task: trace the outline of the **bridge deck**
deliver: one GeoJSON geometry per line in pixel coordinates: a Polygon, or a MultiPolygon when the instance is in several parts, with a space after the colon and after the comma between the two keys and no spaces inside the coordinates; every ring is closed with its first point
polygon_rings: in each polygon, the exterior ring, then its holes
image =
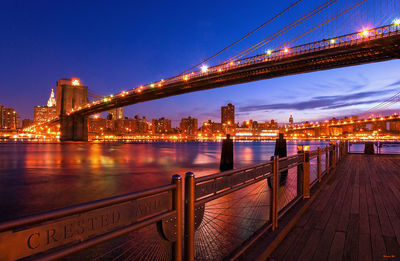
{"type": "Polygon", "coordinates": [[[387,260],[400,260],[400,156],[371,156],[350,154],[339,167],[336,173],[329,181],[289,234],[285,238],[270,256],[269,260],[387,260]]]}

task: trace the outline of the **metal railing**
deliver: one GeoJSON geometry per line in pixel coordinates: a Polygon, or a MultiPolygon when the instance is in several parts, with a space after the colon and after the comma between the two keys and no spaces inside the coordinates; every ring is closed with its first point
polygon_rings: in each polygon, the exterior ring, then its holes
{"type": "Polygon", "coordinates": [[[233,259],[239,256],[267,230],[276,230],[280,219],[299,201],[310,197],[310,189],[336,168],[337,162],[347,154],[346,143],[340,142],[313,151],[299,150],[298,154],[283,158],[273,157],[271,161],[249,167],[196,178],[193,173],[187,172],[185,179],[185,194],[183,195],[182,181],[180,175],[173,175],[171,184],[140,192],[132,193],[60,209],[26,217],[0,224],[0,260],[14,260],[29,257],[33,259],[53,260],[68,256],[77,258],[84,256],[90,259],[181,260],[212,260],[233,259]]]}
{"type": "Polygon", "coordinates": [[[373,140],[371,141],[350,141],[349,144],[349,153],[365,153],[365,144],[367,143],[372,144],[372,150],[373,148],[375,154],[384,155],[396,154],[400,154],[400,142],[396,141],[380,140],[373,140]]]}
{"type": "Polygon", "coordinates": [[[234,259],[241,255],[263,233],[269,229],[273,230],[277,229],[279,219],[299,201],[310,197],[310,190],[313,186],[322,181],[322,178],[336,168],[337,162],[347,154],[345,142],[341,142],[312,151],[299,151],[297,155],[281,158],[275,157],[270,161],[246,168],[224,172],[197,178],[190,172],[186,174],[185,181],[185,260],[211,260],[234,259]],[[310,173],[315,172],[314,178],[310,179],[310,173]]]}
{"type": "MultiPolygon", "coordinates": [[[[182,201],[182,181],[180,175],[174,175],[171,184],[140,192],[127,194],[47,212],[18,219],[0,224],[0,260],[15,260],[27,257],[43,260],[55,260],[120,237],[149,226],[157,226],[160,235],[157,240],[168,242],[166,251],[169,259],[182,260],[182,241],[183,225],[182,220],[183,214],[182,201]]],[[[130,254],[133,258],[140,259],[144,258],[142,249],[140,252],[130,254]]]]}

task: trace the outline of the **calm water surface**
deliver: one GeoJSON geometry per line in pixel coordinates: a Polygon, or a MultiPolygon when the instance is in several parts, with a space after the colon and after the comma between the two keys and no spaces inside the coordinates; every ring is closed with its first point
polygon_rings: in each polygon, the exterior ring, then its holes
{"type": "MultiPolygon", "coordinates": [[[[40,143],[0,143],[0,222],[17,217],[88,201],[145,189],[169,183],[172,175],[177,174],[184,175],[188,170],[199,176],[218,172],[221,147],[221,143],[213,142],[178,142],[125,144],[121,143],[56,143],[48,144],[40,143]]],[[[265,161],[273,154],[275,142],[235,142],[234,147],[235,169],[265,161]]],[[[289,141],[288,146],[288,155],[296,154],[296,145],[303,144],[311,144],[311,149],[328,144],[322,141],[289,141]]]]}

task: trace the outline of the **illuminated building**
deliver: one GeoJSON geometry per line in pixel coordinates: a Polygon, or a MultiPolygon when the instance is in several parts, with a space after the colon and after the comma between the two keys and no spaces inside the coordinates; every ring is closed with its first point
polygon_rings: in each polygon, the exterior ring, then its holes
{"type": "Polygon", "coordinates": [[[195,135],[197,134],[198,124],[198,120],[195,118],[191,118],[190,116],[187,118],[182,118],[180,123],[180,127],[181,133],[188,135],[195,135]]]}
{"type": "Polygon", "coordinates": [[[166,119],[163,117],[159,119],[153,119],[152,122],[152,130],[153,134],[171,133],[171,121],[170,119],[166,119]]]}
{"type": "Polygon", "coordinates": [[[106,126],[106,119],[96,116],[88,118],[88,131],[89,133],[93,133],[99,135],[100,135],[105,132],[106,126]]]}
{"type": "Polygon", "coordinates": [[[393,121],[389,123],[389,127],[391,132],[398,134],[400,133],[400,122],[398,121],[393,121]]]}
{"type": "Polygon", "coordinates": [[[51,120],[57,116],[56,111],[56,102],[54,96],[54,92],[52,88],[50,96],[47,103],[47,106],[35,106],[34,109],[34,122],[38,123],[50,121],[51,120]]]}
{"type": "Polygon", "coordinates": [[[279,135],[279,129],[264,129],[266,130],[261,130],[261,133],[260,131],[259,136],[264,137],[277,138],[279,135]]]}
{"type": "Polygon", "coordinates": [[[125,134],[126,133],[133,133],[135,132],[137,128],[137,124],[135,123],[137,123],[135,119],[125,118],[123,121],[125,131],[124,129],[125,134]]]}
{"type": "Polygon", "coordinates": [[[147,121],[146,117],[143,116],[141,120],[137,114],[135,117],[136,125],[136,127],[135,132],[140,134],[144,134],[148,132],[149,130],[149,123],[147,121]]]}
{"type": "Polygon", "coordinates": [[[51,88],[51,93],[49,98],[48,101],[47,106],[50,107],[54,107],[56,106],[56,102],[54,94],[54,90],[52,89],[51,88]]]}
{"type": "Polygon", "coordinates": [[[8,108],[0,105],[0,128],[3,129],[16,129],[20,128],[20,117],[19,117],[17,112],[12,108],[8,108]]]}
{"type": "Polygon", "coordinates": [[[56,107],[39,106],[35,106],[34,109],[34,122],[46,122],[56,117],[56,107]]]}
{"type": "Polygon", "coordinates": [[[124,119],[124,108],[122,107],[118,107],[120,108],[116,108],[109,111],[109,115],[111,115],[111,119],[114,120],[119,120],[124,119]]]}
{"type": "Polygon", "coordinates": [[[294,121],[293,117],[294,116],[290,115],[289,120],[289,127],[293,127],[294,121]]]}
{"type": "Polygon", "coordinates": [[[222,106],[221,109],[221,123],[224,124],[229,125],[233,125],[235,122],[235,106],[230,103],[226,106],[222,106]]]}
{"type": "Polygon", "coordinates": [[[4,128],[3,127],[3,112],[4,106],[0,105],[0,129],[4,128]]]}
{"type": "Polygon", "coordinates": [[[28,127],[34,123],[34,121],[30,119],[24,119],[22,122],[22,127],[23,129],[27,127],[28,127]]]}
{"type": "Polygon", "coordinates": [[[255,136],[254,129],[252,128],[240,127],[242,128],[236,128],[236,131],[235,136],[255,136]]]}
{"type": "Polygon", "coordinates": [[[78,108],[79,106],[84,105],[88,103],[87,91],[88,87],[86,86],[82,86],[79,78],[73,78],[69,79],[61,79],[57,81],[56,98],[56,115],[64,114],[78,108]]]}

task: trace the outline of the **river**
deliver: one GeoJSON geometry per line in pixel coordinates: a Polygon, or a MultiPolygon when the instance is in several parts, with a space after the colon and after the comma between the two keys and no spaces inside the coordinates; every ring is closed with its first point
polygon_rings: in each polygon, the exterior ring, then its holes
{"type": "MultiPolygon", "coordinates": [[[[211,174],[218,171],[221,148],[221,143],[215,142],[164,142],[142,143],[34,143],[2,142],[0,148],[0,221],[3,221],[39,212],[63,207],[75,204],[145,189],[169,183],[172,175],[177,174],[183,175],[190,170],[197,176],[211,174]]],[[[234,142],[234,155],[235,169],[265,161],[273,154],[275,142],[234,142]]],[[[328,143],[325,141],[288,141],[288,155],[296,154],[296,145],[303,144],[311,144],[311,150],[328,143]]]]}

